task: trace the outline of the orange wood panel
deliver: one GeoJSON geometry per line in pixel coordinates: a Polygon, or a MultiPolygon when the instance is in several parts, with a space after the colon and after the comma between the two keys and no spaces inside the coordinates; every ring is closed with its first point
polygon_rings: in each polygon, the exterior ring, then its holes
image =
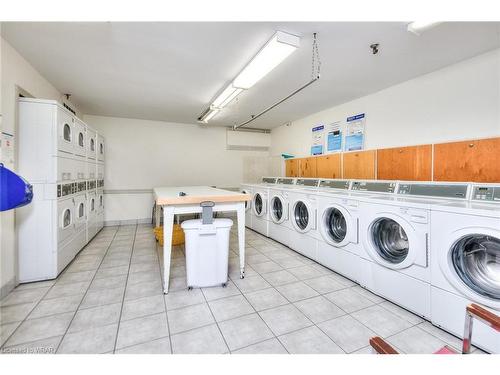
{"type": "Polygon", "coordinates": [[[285,161],[286,169],[286,176],[289,177],[298,177],[299,175],[299,169],[300,159],[289,159],[285,161]]]}
{"type": "Polygon", "coordinates": [[[448,143],[434,145],[434,180],[439,181],[463,181],[486,182],[500,182],[500,138],[487,139],[448,143]]]}
{"type": "Polygon", "coordinates": [[[343,178],[350,179],[375,179],[375,170],[376,150],[369,150],[365,151],[347,152],[343,154],[343,178]]]}
{"type": "Polygon", "coordinates": [[[316,167],[317,171],[317,177],[324,178],[341,178],[341,156],[340,152],[335,154],[331,154],[319,157],[317,157],[316,167]]]}
{"type": "Polygon", "coordinates": [[[432,178],[432,145],[419,145],[421,146],[400,147],[396,148],[382,149],[377,150],[377,179],[386,180],[399,180],[430,181],[432,178]]]}
{"type": "Polygon", "coordinates": [[[312,177],[316,177],[317,175],[317,162],[316,157],[307,157],[309,158],[305,158],[301,159],[301,160],[299,168],[300,172],[300,177],[307,177],[305,178],[312,177]]]}

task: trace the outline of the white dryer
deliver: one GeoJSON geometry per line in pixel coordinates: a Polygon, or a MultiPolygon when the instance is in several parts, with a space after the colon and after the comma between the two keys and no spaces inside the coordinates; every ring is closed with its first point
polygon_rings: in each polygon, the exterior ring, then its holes
{"type": "Polygon", "coordinates": [[[290,188],[295,185],[295,178],[278,178],[275,186],[271,186],[269,189],[269,214],[270,218],[269,225],[269,237],[289,247],[291,244],[291,237],[294,230],[291,223],[289,215],[289,206],[290,208],[289,194],[290,188]]]}
{"type": "Polygon", "coordinates": [[[319,179],[297,179],[295,187],[289,191],[290,209],[290,220],[293,230],[290,239],[290,248],[311,259],[317,260],[317,250],[318,240],[316,235],[314,234],[317,230],[317,214],[318,210],[317,193],[317,187],[319,183],[319,179]]]}
{"type": "MultiPolygon", "coordinates": [[[[432,251],[431,266],[431,319],[434,324],[458,336],[462,336],[464,328],[465,309],[468,304],[476,303],[498,314],[500,313],[500,185],[482,184],[484,185],[473,185],[471,200],[467,203],[452,203],[433,207],[431,214],[431,247],[432,251]]],[[[480,322],[474,322],[472,341],[474,345],[492,353],[500,353],[500,332],[496,332],[480,322]]]]}
{"type": "Polygon", "coordinates": [[[431,309],[430,290],[429,238],[431,230],[430,219],[430,209],[433,204],[446,203],[446,199],[461,200],[466,201],[468,194],[469,184],[404,182],[399,182],[395,196],[373,196],[360,199],[360,219],[361,257],[370,262],[369,278],[364,286],[368,289],[423,317],[430,318],[431,309]]]}
{"type": "Polygon", "coordinates": [[[257,232],[269,238],[269,221],[270,219],[268,206],[269,204],[269,187],[276,185],[276,177],[262,177],[262,183],[254,185],[253,190],[253,197],[251,203],[252,221],[252,229],[257,232]]]}
{"type": "Polygon", "coordinates": [[[252,199],[252,200],[248,201],[245,202],[245,226],[248,228],[252,229],[252,216],[253,216],[251,207],[252,207],[253,193],[253,190],[254,184],[241,183],[240,188],[240,192],[246,194],[248,194],[252,199]]]}

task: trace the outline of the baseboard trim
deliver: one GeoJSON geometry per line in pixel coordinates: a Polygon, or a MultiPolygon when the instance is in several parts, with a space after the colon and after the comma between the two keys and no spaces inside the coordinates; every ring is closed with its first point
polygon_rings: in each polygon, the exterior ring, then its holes
{"type": "Polygon", "coordinates": [[[15,277],[10,280],[4,285],[0,288],[0,299],[2,299],[8,295],[16,286],[16,281],[15,277]]]}
{"type": "Polygon", "coordinates": [[[124,225],[122,226],[129,225],[146,224],[150,224],[151,222],[151,218],[140,218],[142,219],[137,219],[117,220],[113,220],[105,221],[104,224],[105,227],[110,226],[117,226],[124,225]]]}

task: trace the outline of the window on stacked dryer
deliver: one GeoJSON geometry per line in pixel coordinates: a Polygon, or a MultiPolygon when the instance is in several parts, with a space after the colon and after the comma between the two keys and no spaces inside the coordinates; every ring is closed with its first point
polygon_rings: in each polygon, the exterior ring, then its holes
{"type": "Polygon", "coordinates": [[[407,257],[409,253],[409,241],[406,233],[402,226],[393,219],[383,217],[374,221],[371,227],[371,234],[374,248],[380,257],[389,263],[396,264],[402,263],[407,257]]]}
{"type": "Polygon", "coordinates": [[[469,288],[479,295],[498,301],[500,300],[500,239],[493,236],[481,234],[471,234],[463,237],[454,243],[450,253],[451,263],[456,273],[462,282],[469,288]]]}
{"type": "Polygon", "coordinates": [[[66,209],[63,213],[63,217],[62,224],[63,228],[66,228],[70,226],[72,222],[71,211],[70,209],[66,209]]]}
{"type": "Polygon", "coordinates": [[[78,212],[78,216],[79,218],[83,218],[85,214],[85,209],[84,204],[82,201],[79,205],[78,212]]]}
{"type": "Polygon", "coordinates": [[[330,207],[325,211],[324,218],[324,226],[326,230],[326,233],[332,241],[338,243],[342,242],[345,238],[347,234],[347,223],[344,214],[338,209],[334,207],[330,207]]]}
{"type": "Polygon", "coordinates": [[[84,148],[84,136],[83,132],[79,132],[78,139],[78,146],[82,148],[84,148]]]}
{"type": "Polygon", "coordinates": [[[65,141],[70,142],[71,142],[72,138],[71,130],[71,126],[67,123],[65,123],[63,127],[63,137],[65,141]]]}

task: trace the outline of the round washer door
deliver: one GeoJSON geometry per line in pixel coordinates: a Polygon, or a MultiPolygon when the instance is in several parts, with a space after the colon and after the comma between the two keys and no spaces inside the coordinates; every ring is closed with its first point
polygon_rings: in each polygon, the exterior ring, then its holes
{"type": "Polygon", "coordinates": [[[290,214],[292,223],[295,229],[296,230],[301,233],[305,233],[315,228],[315,216],[316,212],[307,201],[302,199],[299,199],[294,202],[292,210],[290,214]]]}
{"type": "MultiPolygon", "coordinates": [[[[245,211],[246,211],[250,210],[252,205],[252,201],[245,201],[245,211]]],[[[251,195],[251,192],[243,189],[244,190],[241,190],[242,193],[251,195]]]]}
{"type": "Polygon", "coordinates": [[[365,237],[366,251],[374,261],[388,268],[397,269],[401,269],[409,267],[417,262],[421,265],[427,266],[427,258],[426,239],[424,238],[419,240],[413,226],[401,217],[390,213],[384,213],[372,218],[366,230],[365,237]]]}
{"type": "Polygon", "coordinates": [[[322,214],[320,225],[320,231],[325,241],[332,245],[341,247],[352,241],[351,240],[351,234],[355,229],[350,214],[343,207],[336,205],[331,205],[326,207],[322,214]]]}
{"type": "Polygon", "coordinates": [[[266,201],[264,196],[259,192],[258,192],[254,195],[252,207],[253,205],[253,211],[255,215],[260,217],[265,215],[266,211],[266,201]]]}
{"type": "Polygon", "coordinates": [[[452,243],[448,252],[445,266],[447,269],[444,273],[447,278],[454,286],[473,300],[495,308],[500,308],[500,232],[493,231],[489,231],[479,228],[469,228],[467,232],[463,231],[457,233],[458,235],[452,243]]]}
{"type": "Polygon", "coordinates": [[[272,221],[277,224],[280,224],[287,220],[288,214],[288,209],[287,204],[283,198],[279,195],[275,195],[271,198],[269,208],[272,221]]]}

